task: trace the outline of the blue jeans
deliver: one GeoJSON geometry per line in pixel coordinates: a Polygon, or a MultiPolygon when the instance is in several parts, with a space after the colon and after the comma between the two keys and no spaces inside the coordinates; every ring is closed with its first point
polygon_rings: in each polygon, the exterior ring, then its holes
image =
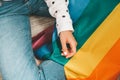
{"type": "Polygon", "coordinates": [[[63,66],[60,65],[50,60],[47,60],[45,61],[39,66],[36,65],[35,61],[31,44],[31,36],[29,14],[34,14],[44,16],[50,16],[48,12],[47,6],[43,0],[30,0],[26,2],[23,0],[12,0],[14,1],[7,2],[3,2],[3,4],[4,5],[0,6],[0,71],[2,74],[3,80],[65,80],[65,76],[63,66]]]}

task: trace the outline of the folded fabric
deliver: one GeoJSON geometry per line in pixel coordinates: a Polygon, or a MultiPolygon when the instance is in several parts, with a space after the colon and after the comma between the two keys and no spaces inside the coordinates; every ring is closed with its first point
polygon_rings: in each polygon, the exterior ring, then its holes
{"type": "MultiPolygon", "coordinates": [[[[61,45],[59,39],[56,34],[56,30],[55,28],[53,34],[52,39],[52,43],[49,45],[51,46],[49,50],[47,46],[47,48],[44,48],[47,54],[41,56],[43,57],[40,58],[49,59],[50,59],[64,66],[65,73],[67,78],[67,80],[117,80],[118,75],[120,75],[120,57],[119,59],[120,53],[120,8],[120,0],[89,0],[88,3],[85,2],[85,0],[80,4],[85,3],[88,4],[83,8],[85,9],[82,8],[80,12],[74,13],[73,11],[73,14],[75,14],[70,16],[74,17],[74,15],[80,15],[74,18],[76,19],[73,18],[74,22],[74,28],[75,32],[73,34],[75,37],[78,43],[77,49],[77,53],[72,58],[68,59],[64,58],[66,57],[61,56],[61,45]]],[[[81,1],[83,0],[79,0],[74,4],[77,4],[73,6],[79,5],[79,1],[81,1]]],[[[73,7],[77,11],[81,6],[77,7],[73,7]]],[[[77,1],[77,0],[70,0],[72,4],[72,1],[77,1]]],[[[36,53],[39,54],[44,54],[42,53],[36,53]]],[[[72,12],[73,9],[71,11],[71,15],[72,13],[72,12]]]]}
{"type": "MultiPolygon", "coordinates": [[[[33,37],[33,47],[35,55],[38,59],[46,59],[46,57],[49,58],[48,56],[50,56],[53,51],[53,48],[52,50],[53,46],[52,43],[52,42],[53,42],[57,40],[56,39],[60,38],[58,37],[56,27],[54,27],[54,32],[51,32],[53,28],[51,27],[46,30],[41,32],[37,35],[38,36],[33,37]],[[52,36],[52,41],[51,43],[51,40],[48,40],[49,39],[45,37],[48,36],[49,36],[50,39],[51,39],[51,34],[52,36]],[[44,37],[44,41],[43,39],[41,41],[41,37],[42,38],[44,37]]],[[[71,16],[73,23],[75,23],[81,15],[84,10],[87,6],[87,5],[89,2],[89,0],[70,0],[69,5],[69,12],[71,16]]]]}
{"type": "Polygon", "coordinates": [[[44,55],[48,54],[49,55],[52,50],[51,44],[52,42],[52,36],[54,27],[52,26],[50,27],[49,27],[41,32],[39,33],[37,34],[39,35],[34,36],[32,39],[32,45],[36,58],[41,59],[42,59],[44,55]],[[41,55],[41,53],[42,53],[42,54],[41,55]]]}

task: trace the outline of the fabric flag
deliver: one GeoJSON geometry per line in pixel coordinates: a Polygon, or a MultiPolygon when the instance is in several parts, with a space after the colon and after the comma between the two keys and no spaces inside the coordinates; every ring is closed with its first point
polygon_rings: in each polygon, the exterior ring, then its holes
{"type": "MultiPolygon", "coordinates": [[[[73,34],[75,37],[78,43],[77,50],[77,52],[72,58],[68,59],[64,58],[66,57],[61,56],[61,46],[58,36],[55,40],[54,38],[56,37],[51,38],[53,39],[52,44],[52,49],[49,54],[46,54],[41,57],[43,58],[50,59],[64,66],[64,68],[67,80],[117,80],[117,78],[120,74],[120,30],[120,0],[89,0],[89,1],[86,6],[87,7],[81,8],[83,9],[80,14],[76,21],[74,23],[74,28],[75,32],[73,34]]],[[[69,1],[73,2],[71,0],[69,1]]],[[[53,33],[54,34],[55,30],[53,33]]],[[[39,54],[41,53],[36,53],[39,54]]],[[[79,0],[81,1],[83,0],[79,0]]]]}

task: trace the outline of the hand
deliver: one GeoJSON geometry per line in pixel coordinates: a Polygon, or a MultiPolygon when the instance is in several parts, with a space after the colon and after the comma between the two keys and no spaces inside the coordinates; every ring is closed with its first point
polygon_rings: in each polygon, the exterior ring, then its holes
{"type": "Polygon", "coordinates": [[[60,32],[60,39],[62,47],[62,54],[60,54],[66,57],[66,58],[70,58],[71,57],[76,53],[76,49],[77,43],[74,37],[73,36],[71,31],[64,31],[60,32]]]}

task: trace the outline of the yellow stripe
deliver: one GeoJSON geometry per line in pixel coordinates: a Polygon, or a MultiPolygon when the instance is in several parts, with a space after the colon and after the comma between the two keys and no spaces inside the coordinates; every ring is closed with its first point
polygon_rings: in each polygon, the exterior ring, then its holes
{"type": "Polygon", "coordinates": [[[83,79],[89,77],[90,75],[97,65],[102,59],[111,48],[114,44],[120,37],[120,4],[117,5],[117,6],[107,18],[98,28],[91,36],[82,47],[70,61],[66,64],[64,68],[65,70],[66,77],[69,79],[70,78],[79,78],[83,79]]]}

